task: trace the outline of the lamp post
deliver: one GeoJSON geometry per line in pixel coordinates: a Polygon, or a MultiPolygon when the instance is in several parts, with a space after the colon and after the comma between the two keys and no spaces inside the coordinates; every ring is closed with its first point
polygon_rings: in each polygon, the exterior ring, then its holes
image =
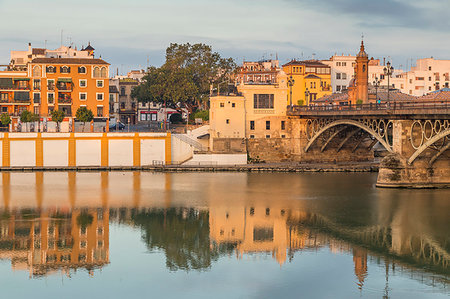
{"type": "Polygon", "coordinates": [[[308,98],[310,94],[309,90],[307,89],[309,88],[306,88],[305,93],[305,106],[308,102],[308,98]]]}
{"type": "Polygon", "coordinates": [[[373,82],[374,88],[375,86],[376,94],[376,104],[378,99],[377,94],[377,90],[380,85],[380,81],[378,77],[376,76],[375,75],[375,80],[373,82]]]}
{"type": "Polygon", "coordinates": [[[291,109],[293,105],[292,98],[292,88],[295,82],[295,81],[292,76],[293,75],[291,75],[288,80],[288,85],[290,88],[290,105],[291,109]]]}
{"type": "Polygon", "coordinates": [[[390,102],[390,85],[389,81],[390,77],[393,73],[394,69],[390,62],[387,62],[386,68],[385,66],[383,70],[385,75],[386,77],[387,75],[388,83],[387,85],[388,89],[388,94],[387,98],[388,106],[390,102]]]}

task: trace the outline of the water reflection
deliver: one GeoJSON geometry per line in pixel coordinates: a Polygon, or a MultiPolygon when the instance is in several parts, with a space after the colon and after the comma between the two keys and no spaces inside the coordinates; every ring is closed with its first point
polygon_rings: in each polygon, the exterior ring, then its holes
{"type": "Polygon", "coordinates": [[[234,256],[239,260],[246,256],[259,256],[271,258],[282,266],[293,261],[301,253],[326,249],[333,253],[344,253],[352,256],[356,288],[362,289],[370,272],[369,263],[374,263],[386,269],[385,280],[394,271],[403,272],[429,285],[441,284],[447,287],[450,242],[448,232],[449,222],[450,192],[445,190],[429,190],[419,191],[374,189],[373,184],[374,176],[370,176],[263,174],[177,174],[132,173],[2,173],[2,199],[0,229],[0,259],[9,259],[14,270],[28,270],[32,278],[60,271],[70,275],[80,267],[93,275],[95,270],[109,265],[109,224],[139,227],[142,239],[149,251],[164,252],[167,268],[171,271],[209,271],[221,257],[234,256]]]}

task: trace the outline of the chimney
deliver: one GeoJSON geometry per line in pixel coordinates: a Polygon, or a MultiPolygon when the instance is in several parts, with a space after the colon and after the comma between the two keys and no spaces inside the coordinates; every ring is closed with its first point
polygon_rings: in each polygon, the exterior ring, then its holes
{"type": "Polygon", "coordinates": [[[31,52],[32,51],[31,42],[29,42],[28,45],[28,51],[31,52]]]}
{"type": "Polygon", "coordinates": [[[384,63],[386,63],[385,60],[387,59],[383,58],[383,66],[387,65],[384,63]]]}

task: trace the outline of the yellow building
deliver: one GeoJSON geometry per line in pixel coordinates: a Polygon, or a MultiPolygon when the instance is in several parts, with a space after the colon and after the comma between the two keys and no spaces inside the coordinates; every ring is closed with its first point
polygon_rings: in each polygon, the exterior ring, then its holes
{"type": "MultiPolygon", "coordinates": [[[[232,94],[221,94],[210,97],[210,148],[214,151],[242,152],[245,151],[245,139],[252,138],[286,138],[287,133],[286,124],[286,102],[288,95],[288,91],[286,74],[279,68],[274,68],[277,63],[270,63],[264,62],[260,62],[261,66],[256,68],[252,62],[253,71],[251,79],[245,80],[243,79],[238,82],[236,93],[232,94]],[[273,72],[276,69],[276,76],[268,80],[253,79],[263,76],[268,76],[266,72],[273,72]],[[264,67],[267,63],[267,69],[264,67]]],[[[248,67],[244,66],[239,74],[240,78],[246,78],[249,76],[246,71],[248,67]]]]}
{"type": "Polygon", "coordinates": [[[283,70],[287,75],[289,90],[288,105],[308,105],[317,98],[327,95],[332,94],[331,81],[331,68],[327,65],[315,60],[299,61],[293,60],[283,66],[283,70]]]}

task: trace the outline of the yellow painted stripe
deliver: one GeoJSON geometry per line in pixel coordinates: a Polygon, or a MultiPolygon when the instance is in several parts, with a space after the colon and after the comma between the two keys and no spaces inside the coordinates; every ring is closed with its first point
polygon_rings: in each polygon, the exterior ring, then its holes
{"type": "Polygon", "coordinates": [[[140,139],[139,133],[135,133],[133,140],[133,166],[137,167],[140,166],[141,166],[141,150],[140,139]]]}
{"type": "Polygon", "coordinates": [[[2,166],[5,167],[9,167],[10,165],[10,144],[9,133],[4,133],[4,137],[2,141],[2,166]]]}
{"type": "Polygon", "coordinates": [[[171,152],[171,133],[167,133],[167,135],[165,139],[165,159],[166,165],[170,165],[172,161],[171,152]]]}
{"type": "Polygon", "coordinates": [[[38,133],[38,135],[35,141],[36,153],[36,166],[38,167],[42,167],[43,165],[43,141],[41,137],[41,133],[38,133]]]}
{"type": "Polygon", "coordinates": [[[69,167],[75,167],[76,165],[76,141],[74,137],[74,133],[71,133],[69,138],[68,147],[69,145],[68,152],[68,161],[69,167]]]}
{"type": "Polygon", "coordinates": [[[101,166],[105,166],[104,167],[108,166],[109,160],[108,153],[109,155],[109,141],[105,132],[103,135],[101,139],[101,166]]]}

